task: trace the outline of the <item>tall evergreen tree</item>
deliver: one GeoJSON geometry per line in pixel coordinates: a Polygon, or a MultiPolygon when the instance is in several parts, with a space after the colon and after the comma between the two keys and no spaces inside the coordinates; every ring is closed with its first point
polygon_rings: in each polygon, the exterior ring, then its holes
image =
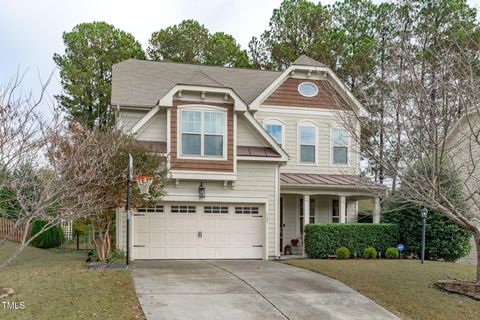
{"type": "Polygon", "coordinates": [[[111,91],[111,73],[112,65],[129,58],[145,59],[145,55],[140,44],[132,35],[104,22],[94,22],[90,23],[82,23],[75,26],[71,32],[64,32],[63,39],[66,51],[62,54],[54,54],[53,59],[59,68],[63,92],[56,97],[60,105],[66,112],[69,118],[86,124],[91,128],[98,126],[109,126],[113,124],[113,115],[110,107],[111,91]]]}
{"type": "Polygon", "coordinates": [[[193,20],[184,20],[180,24],[171,26],[152,33],[147,50],[149,57],[153,60],[157,60],[188,63],[195,64],[204,64],[239,67],[249,67],[250,65],[246,51],[241,49],[240,45],[236,41],[231,35],[221,32],[210,34],[208,29],[197,21],[193,20]]]}

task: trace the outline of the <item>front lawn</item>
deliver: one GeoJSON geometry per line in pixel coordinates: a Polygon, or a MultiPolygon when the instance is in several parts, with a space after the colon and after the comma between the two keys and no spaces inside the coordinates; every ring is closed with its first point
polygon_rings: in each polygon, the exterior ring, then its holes
{"type": "MultiPolygon", "coordinates": [[[[145,319],[137,299],[129,270],[88,270],[83,262],[86,256],[85,251],[66,250],[56,249],[45,250],[28,247],[15,262],[0,272],[0,287],[10,287],[16,289],[16,295],[1,300],[0,305],[0,319],[110,319],[145,319]],[[5,310],[2,301],[24,302],[25,310],[5,310]]],[[[4,257],[8,251],[13,250],[13,244],[9,244],[0,250],[0,258],[4,257]]]]}
{"type": "Polygon", "coordinates": [[[480,319],[480,302],[457,294],[452,294],[442,291],[434,286],[435,280],[452,278],[475,279],[475,266],[451,263],[427,261],[423,266],[417,260],[320,260],[306,259],[304,260],[288,260],[286,263],[307,269],[335,278],[372,299],[403,319],[480,319]]]}

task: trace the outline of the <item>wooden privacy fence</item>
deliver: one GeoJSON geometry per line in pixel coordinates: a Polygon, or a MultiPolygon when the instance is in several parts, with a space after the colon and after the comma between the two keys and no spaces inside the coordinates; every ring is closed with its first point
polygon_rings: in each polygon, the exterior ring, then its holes
{"type": "Polygon", "coordinates": [[[0,217],[0,239],[3,239],[8,236],[8,240],[16,242],[21,242],[24,232],[24,228],[20,227],[12,233],[11,233],[15,226],[15,220],[8,219],[0,217]]]}

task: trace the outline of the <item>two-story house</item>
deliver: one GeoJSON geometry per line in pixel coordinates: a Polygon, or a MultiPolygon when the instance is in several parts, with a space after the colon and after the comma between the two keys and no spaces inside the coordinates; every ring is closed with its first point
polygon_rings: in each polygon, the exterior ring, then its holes
{"type": "MultiPolygon", "coordinates": [[[[309,223],[334,223],[357,222],[358,199],[375,197],[371,190],[380,186],[360,177],[359,148],[339,119],[339,114],[365,116],[369,114],[328,67],[306,56],[302,56],[283,72],[135,60],[127,60],[113,66],[112,104],[115,109],[117,128],[132,134],[152,151],[168,154],[172,183],[165,197],[153,208],[137,208],[131,222],[132,235],[130,246],[133,259],[266,259],[280,256],[287,245],[293,247],[293,253],[302,254],[304,226],[309,223]]],[[[125,211],[119,208],[117,212],[117,246],[125,249],[125,211]]],[[[375,198],[374,222],[379,223],[379,199],[375,198]]]]}

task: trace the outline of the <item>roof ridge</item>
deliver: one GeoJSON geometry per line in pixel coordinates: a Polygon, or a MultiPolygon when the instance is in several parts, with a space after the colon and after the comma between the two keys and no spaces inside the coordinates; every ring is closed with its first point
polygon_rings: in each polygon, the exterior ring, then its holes
{"type": "Polygon", "coordinates": [[[276,73],[280,74],[284,71],[272,70],[268,70],[252,68],[244,67],[235,67],[225,66],[206,64],[198,64],[182,62],[163,61],[157,60],[151,60],[134,58],[129,58],[118,63],[120,63],[131,60],[142,62],[155,63],[173,64],[182,65],[196,66],[201,67],[221,68],[222,69],[235,69],[248,71],[261,72],[265,72],[276,73]]]}

